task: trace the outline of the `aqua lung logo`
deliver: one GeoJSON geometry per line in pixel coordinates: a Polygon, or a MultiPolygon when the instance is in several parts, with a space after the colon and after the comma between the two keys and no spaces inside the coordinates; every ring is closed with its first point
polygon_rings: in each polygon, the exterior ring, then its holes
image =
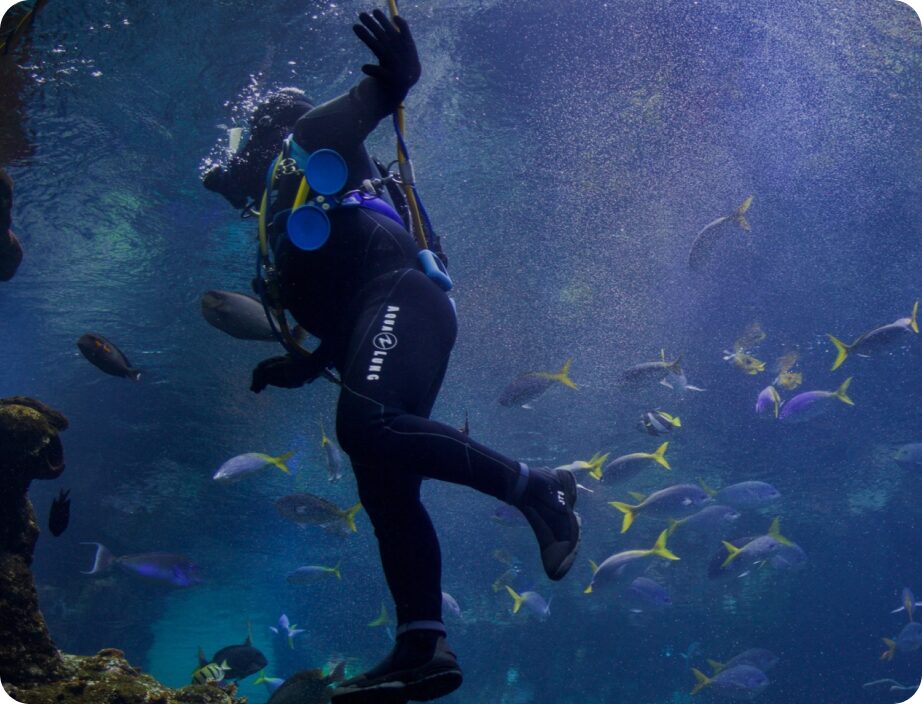
{"type": "Polygon", "coordinates": [[[373,339],[372,343],[374,347],[366,378],[369,381],[376,381],[380,379],[380,374],[388,353],[398,345],[398,339],[394,331],[397,315],[400,309],[396,306],[388,306],[379,331],[373,339]]]}

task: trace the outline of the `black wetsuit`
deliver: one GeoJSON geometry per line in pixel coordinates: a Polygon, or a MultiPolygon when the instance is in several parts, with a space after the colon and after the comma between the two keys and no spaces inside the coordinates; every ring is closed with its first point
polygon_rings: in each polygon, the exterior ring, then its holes
{"type": "MultiPolygon", "coordinates": [[[[502,500],[508,499],[520,474],[519,464],[475,442],[451,426],[428,419],[443,379],[457,330],[454,308],[446,293],[422,272],[417,262],[417,247],[408,231],[386,216],[365,208],[342,208],[331,211],[331,233],[325,246],[309,253],[283,241],[278,254],[284,304],[303,328],[320,339],[331,363],[341,373],[342,387],[337,413],[337,439],[352,461],[361,501],[375,528],[385,575],[396,605],[398,627],[441,622],[441,560],[438,539],[419,495],[424,476],[464,484],[502,500]]],[[[374,78],[365,78],[347,94],[308,112],[298,120],[293,137],[305,151],[330,147],[342,155],[350,168],[346,190],[360,186],[362,180],[378,174],[362,143],[372,130],[396,109],[401,100],[374,78]]]]}

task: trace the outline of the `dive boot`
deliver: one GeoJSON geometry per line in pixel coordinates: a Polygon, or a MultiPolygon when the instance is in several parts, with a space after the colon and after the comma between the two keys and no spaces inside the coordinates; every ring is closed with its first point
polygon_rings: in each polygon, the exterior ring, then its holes
{"type": "Polygon", "coordinates": [[[515,504],[524,515],[534,532],[539,543],[544,569],[549,578],[556,581],[564,577],[572,565],[578,550],[580,539],[580,519],[574,508],[577,498],[577,483],[574,474],[566,469],[529,468],[522,464],[525,486],[520,499],[515,504]]]}
{"type": "Polygon", "coordinates": [[[440,635],[436,642],[434,652],[428,661],[413,667],[401,667],[397,654],[400,645],[382,662],[370,671],[340,683],[331,693],[331,704],[403,704],[410,701],[428,701],[445,696],[461,686],[463,678],[456,656],[449,648],[445,637],[440,635]]]}

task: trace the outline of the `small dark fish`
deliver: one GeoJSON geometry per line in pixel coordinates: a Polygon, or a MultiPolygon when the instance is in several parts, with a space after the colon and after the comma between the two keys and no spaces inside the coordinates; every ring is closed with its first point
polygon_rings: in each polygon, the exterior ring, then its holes
{"type": "Polygon", "coordinates": [[[240,680],[258,672],[267,666],[267,660],[263,653],[252,645],[252,639],[248,629],[248,635],[243,643],[223,647],[214,654],[210,661],[205,658],[203,650],[199,650],[199,662],[201,667],[208,663],[220,663],[224,672],[224,678],[230,680],[240,680]]]}
{"type": "Polygon", "coordinates": [[[720,217],[709,223],[697,233],[689,253],[688,263],[691,270],[700,270],[718,249],[722,238],[721,234],[726,228],[720,227],[726,223],[734,222],[747,233],[751,228],[745,216],[753,200],[753,196],[748,196],[733,214],[720,217]]]}
{"type": "Polygon", "coordinates": [[[128,378],[138,382],[141,375],[140,370],[133,368],[124,353],[112,343],[98,335],[87,333],[79,338],[77,345],[82,354],[95,366],[104,372],[114,376],[128,378]]]}
{"type": "Polygon", "coordinates": [[[200,568],[183,555],[168,553],[145,553],[116,557],[103,544],[90,542],[81,544],[96,545],[97,551],[92,569],[82,573],[91,575],[103,572],[115,564],[125,571],[153,581],[164,583],[177,587],[188,587],[202,582],[199,572],[200,568]]]}
{"type": "Polygon", "coordinates": [[[710,679],[697,669],[692,669],[698,683],[692,691],[693,696],[706,687],[716,695],[732,699],[748,700],[753,699],[768,686],[769,681],[764,672],[750,665],[741,664],[720,672],[710,679]]]}
{"type": "Polygon", "coordinates": [[[899,448],[894,458],[899,463],[905,465],[922,465],[922,443],[910,443],[899,448]]]}
{"type": "Polygon", "coordinates": [[[51,533],[56,537],[60,536],[66,529],[69,523],[70,509],[69,490],[61,490],[58,496],[54,499],[50,508],[48,526],[51,533]]]}
{"type": "Polygon", "coordinates": [[[569,376],[569,370],[573,359],[568,359],[558,372],[528,372],[521,375],[511,382],[503,391],[499,399],[500,404],[507,407],[516,405],[526,407],[528,403],[537,398],[546,391],[556,382],[573,389],[579,389],[569,376]]]}
{"type": "Polygon", "coordinates": [[[642,432],[655,436],[665,435],[672,432],[674,428],[682,427],[680,418],[659,410],[653,410],[643,413],[637,427],[642,432]]]}
{"type": "Polygon", "coordinates": [[[363,508],[360,502],[347,509],[341,509],[325,499],[307,493],[300,493],[283,497],[275,502],[276,508],[283,517],[295,523],[305,525],[316,525],[334,534],[345,535],[356,532],[355,515],[363,508]]]}
{"type": "Polygon", "coordinates": [[[915,301],[910,317],[900,318],[892,323],[881,326],[863,334],[850,344],[845,343],[830,334],[826,334],[836,348],[837,356],[831,370],[836,370],[845,360],[848,355],[853,352],[861,356],[869,356],[877,351],[903,339],[906,333],[919,333],[919,327],[917,322],[919,301],[915,301]]]}
{"type": "Polygon", "coordinates": [[[302,670],[286,680],[273,694],[267,704],[323,704],[330,701],[331,691],[328,686],[340,682],[344,679],[345,665],[342,661],[326,676],[321,669],[302,670]]]}

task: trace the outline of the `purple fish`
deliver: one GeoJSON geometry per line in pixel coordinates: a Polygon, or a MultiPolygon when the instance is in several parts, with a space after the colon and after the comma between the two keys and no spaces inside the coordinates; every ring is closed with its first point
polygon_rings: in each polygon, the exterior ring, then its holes
{"type": "Polygon", "coordinates": [[[848,405],[854,405],[853,401],[845,394],[853,377],[848,377],[836,391],[810,391],[799,394],[787,401],[780,409],[779,420],[790,423],[808,421],[829,411],[833,407],[832,401],[837,400],[848,405]]]}
{"type": "Polygon", "coordinates": [[[755,408],[757,414],[762,415],[772,412],[775,418],[779,417],[779,409],[781,405],[781,399],[776,389],[771,384],[759,393],[755,408]]]}
{"type": "Polygon", "coordinates": [[[200,568],[183,555],[168,553],[146,553],[116,557],[101,543],[81,543],[95,545],[97,549],[93,568],[82,574],[95,574],[105,571],[114,564],[126,571],[148,579],[178,587],[188,587],[202,582],[199,572],[200,568]]]}
{"type": "Polygon", "coordinates": [[[769,681],[764,672],[750,665],[742,664],[721,671],[710,679],[697,669],[693,669],[697,683],[691,694],[697,694],[701,689],[709,688],[714,694],[733,699],[746,700],[753,699],[768,686],[769,681]]]}
{"type": "Polygon", "coordinates": [[[716,502],[730,506],[739,510],[752,510],[764,508],[781,497],[781,493],[774,487],[766,482],[750,480],[733,484],[715,492],[708,491],[713,497],[716,502]]]}
{"type": "Polygon", "coordinates": [[[544,619],[550,616],[550,601],[544,599],[538,592],[527,591],[520,594],[516,593],[512,588],[507,585],[506,590],[513,599],[513,614],[518,613],[523,604],[541,619],[544,619]]]}

